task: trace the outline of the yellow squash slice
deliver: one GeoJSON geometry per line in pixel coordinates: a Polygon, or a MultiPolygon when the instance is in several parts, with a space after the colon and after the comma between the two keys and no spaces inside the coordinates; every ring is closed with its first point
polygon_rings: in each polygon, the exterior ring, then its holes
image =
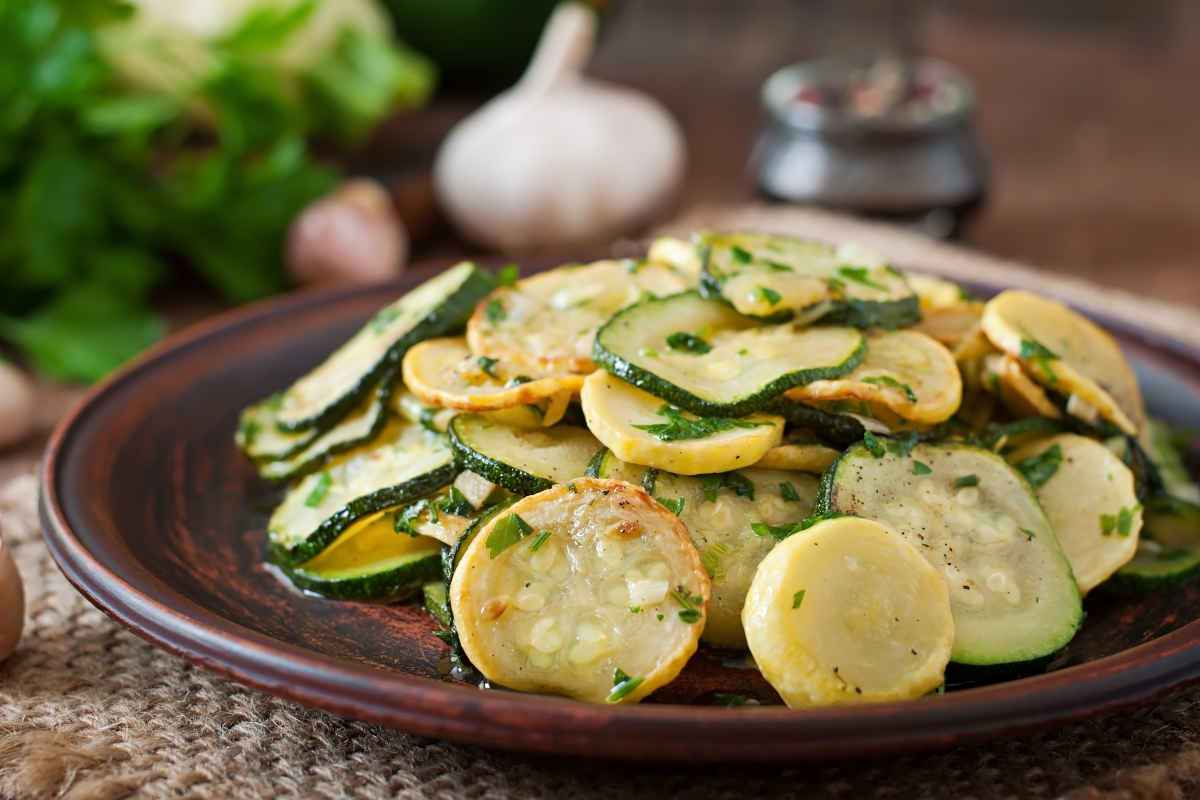
{"type": "Polygon", "coordinates": [[[682,522],[641,488],[621,481],[584,478],[527,497],[495,516],[472,538],[454,572],[449,596],[461,644],[468,658],[489,680],[513,690],[557,694],[595,703],[636,702],[676,677],[695,651],[704,626],[710,591],[710,581],[682,522]]]}
{"type": "Polygon", "coordinates": [[[473,355],[461,337],[428,340],[410,349],[403,360],[403,379],[410,392],[423,402],[435,406],[477,412],[505,409],[536,403],[566,393],[559,407],[559,416],[571,394],[578,391],[583,381],[583,376],[567,374],[531,379],[511,363],[473,355]]]}
{"type": "Polygon", "coordinates": [[[1114,339],[1094,323],[1060,303],[1023,291],[1005,291],[986,304],[982,323],[985,333],[997,348],[1019,359],[1029,374],[1045,387],[1067,398],[1075,397],[1076,415],[1086,419],[1090,409],[1128,434],[1135,435],[1145,423],[1144,405],[1135,375],[1114,339]]]}
{"type": "Polygon", "coordinates": [[[1008,355],[995,353],[983,358],[983,370],[982,387],[999,396],[1010,412],[1018,418],[1040,416],[1058,420],[1063,416],[1043,388],[1028,375],[1020,361],[1008,355]]]}
{"type": "Polygon", "coordinates": [[[699,419],[694,415],[674,408],[660,399],[617,378],[600,369],[586,379],[581,393],[583,409],[590,431],[621,460],[686,475],[726,472],[754,464],[781,441],[784,425],[783,417],[759,413],[738,418],[705,418],[701,421],[717,428],[690,430],[689,425],[699,419]]]}
{"type": "Polygon", "coordinates": [[[842,400],[859,400],[888,409],[900,418],[923,425],[933,425],[948,419],[958,410],[962,396],[962,380],[955,360],[946,348],[925,334],[910,330],[873,333],[869,336],[866,356],[859,366],[843,378],[816,381],[792,389],[786,395],[791,399],[808,404],[842,400]]]}
{"type": "Polygon", "coordinates": [[[939,573],[903,538],[876,522],[853,517],[824,521],[779,543],[760,563],[747,597],[742,617],[749,648],[760,670],[790,708],[898,700],[923,696],[942,684],[955,633],[947,586],[939,573]]]}
{"type": "Polygon", "coordinates": [[[821,474],[828,468],[839,455],[838,451],[821,443],[813,436],[805,432],[798,434],[787,432],[783,442],[770,450],[755,464],[758,468],[773,469],[821,474]]]}
{"type": "Polygon", "coordinates": [[[1070,563],[1081,593],[1086,593],[1104,581],[1135,556],[1142,524],[1142,511],[1136,495],[1133,474],[1121,460],[1099,441],[1073,434],[1063,434],[1022,447],[1010,458],[1034,485],[1038,499],[1070,563]]]}
{"type": "Polygon", "coordinates": [[[649,261],[607,260],[589,264],[565,266],[518,281],[513,287],[500,287],[479,304],[467,327],[467,340],[474,355],[494,358],[532,376],[571,373],[587,374],[596,369],[591,357],[594,334],[614,313],[648,295],[664,296],[685,290],[694,282],[691,277],[669,265],[649,261]]]}

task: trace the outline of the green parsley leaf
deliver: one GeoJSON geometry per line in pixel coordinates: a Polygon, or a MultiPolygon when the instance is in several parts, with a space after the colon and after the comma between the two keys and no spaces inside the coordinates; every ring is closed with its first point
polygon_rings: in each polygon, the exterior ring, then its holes
{"type": "Polygon", "coordinates": [[[711,578],[716,579],[724,574],[722,566],[722,559],[732,551],[731,547],[726,543],[722,542],[717,542],[704,549],[700,554],[701,561],[702,565],[711,578]]]}
{"type": "Polygon", "coordinates": [[[447,494],[437,500],[434,505],[438,510],[451,515],[463,517],[471,516],[476,510],[461,491],[456,486],[452,486],[447,494]]]}
{"type": "Polygon", "coordinates": [[[481,370],[487,375],[495,379],[500,379],[495,370],[495,366],[498,362],[498,359],[486,356],[478,356],[477,363],[481,370]]]}
{"type": "Polygon", "coordinates": [[[643,683],[644,679],[640,677],[636,678],[631,677],[618,667],[614,672],[613,685],[612,689],[606,698],[606,703],[617,703],[633,692],[643,683]]]}
{"type": "Polygon", "coordinates": [[[716,433],[741,428],[746,429],[771,424],[766,422],[752,422],[742,419],[719,417],[703,417],[687,418],[679,408],[665,403],[656,413],[670,421],[663,423],[633,425],[637,429],[646,431],[661,441],[674,441],[706,438],[716,433]]]}
{"type": "Polygon", "coordinates": [[[436,509],[427,498],[407,505],[400,513],[395,515],[393,521],[393,528],[396,533],[403,533],[414,537],[418,535],[416,524],[422,514],[429,512],[431,517],[431,521],[436,522],[436,509]]]}
{"type": "Polygon", "coordinates": [[[1052,384],[1058,381],[1051,362],[1059,359],[1058,355],[1035,340],[1027,339],[1022,339],[1020,345],[1020,358],[1034,363],[1042,372],[1046,380],[1052,384]]]}
{"type": "Polygon", "coordinates": [[[782,296],[776,290],[763,286],[757,287],[757,292],[760,298],[772,306],[776,305],[782,300],[782,296]]]}
{"type": "Polygon", "coordinates": [[[753,255],[745,249],[737,245],[731,246],[731,254],[735,261],[744,264],[750,264],[753,260],[753,255]]]}
{"type": "Polygon", "coordinates": [[[1015,465],[1034,488],[1040,488],[1053,477],[1061,465],[1063,457],[1061,446],[1056,443],[1042,452],[1022,460],[1015,465]]]}
{"type": "Polygon", "coordinates": [[[846,287],[845,282],[837,278],[829,277],[824,280],[831,293],[838,294],[843,293],[846,287]]]}
{"type": "Polygon", "coordinates": [[[510,286],[514,284],[519,277],[519,266],[514,263],[510,263],[500,268],[496,274],[497,283],[501,286],[510,286]]]}
{"type": "Polygon", "coordinates": [[[872,456],[876,458],[882,458],[886,453],[886,449],[875,434],[868,430],[864,432],[863,443],[872,456]]]}
{"type": "Polygon", "coordinates": [[[666,340],[668,347],[673,350],[698,354],[704,354],[710,352],[712,348],[703,338],[690,333],[679,331],[669,335],[666,340]]]}
{"type": "Polygon", "coordinates": [[[505,308],[499,299],[491,299],[485,306],[485,317],[489,323],[494,325],[505,320],[507,316],[505,308]]]}
{"type": "Polygon", "coordinates": [[[502,552],[513,545],[532,532],[532,527],[517,514],[509,514],[497,521],[485,542],[492,559],[496,558],[502,552]]]}
{"type": "Polygon", "coordinates": [[[667,498],[655,497],[658,502],[677,516],[681,514],[684,508],[685,502],[685,498],[681,497],[677,498],[667,498]]]}
{"type": "Polygon", "coordinates": [[[901,391],[910,403],[916,403],[918,399],[916,394],[910,385],[899,381],[891,376],[883,375],[864,378],[863,382],[869,384],[889,387],[901,391]]]}
{"type": "Polygon", "coordinates": [[[887,287],[870,279],[868,269],[864,267],[843,266],[838,268],[837,273],[841,277],[868,287],[880,290],[886,291],[887,287]]]}
{"type": "Polygon", "coordinates": [[[965,488],[978,486],[980,482],[978,476],[974,474],[969,474],[960,477],[955,480],[953,484],[955,488],[965,488]]]}
{"type": "Polygon", "coordinates": [[[913,463],[912,473],[915,475],[928,475],[932,473],[932,468],[923,462],[915,459],[913,463]]]}
{"type": "Polygon", "coordinates": [[[313,487],[310,491],[305,500],[305,506],[311,508],[318,507],[325,498],[332,483],[332,479],[329,472],[322,472],[317,479],[313,487]]]}
{"type": "Polygon", "coordinates": [[[785,501],[794,502],[800,502],[801,499],[796,490],[795,486],[790,482],[785,482],[779,483],[780,494],[785,501]]]}
{"type": "Polygon", "coordinates": [[[1028,541],[1032,541],[1035,537],[1035,533],[1031,530],[1027,528],[1020,528],[1020,531],[1026,536],[1028,541]]]}
{"type": "Polygon", "coordinates": [[[764,259],[763,263],[768,267],[770,271],[779,272],[794,272],[793,267],[778,261],[768,259],[764,259]]]}
{"type": "Polygon", "coordinates": [[[792,609],[798,609],[801,605],[804,599],[807,590],[800,590],[794,593],[793,598],[792,609]]]}
{"type": "Polygon", "coordinates": [[[257,420],[251,419],[242,419],[239,424],[237,433],[243,447],[250,447],[261,431],[261,425],[257,420]]]}
{"type": "Polygon", "coordinates": [[[683,608],[678,613],[679,618],[686,623],[691,624],[699,622],[703,616],[700,609],[703,603],[703,598],[698,595],[693,596],[682,585],[671,591],[671,597],[683,608]]]}
{"type": "Polygon", "coordinates": [[[551,531],[547,530],[543,530],[536,536],[530,544],[530,552],[537,552],[552,535],[551,531]]]}

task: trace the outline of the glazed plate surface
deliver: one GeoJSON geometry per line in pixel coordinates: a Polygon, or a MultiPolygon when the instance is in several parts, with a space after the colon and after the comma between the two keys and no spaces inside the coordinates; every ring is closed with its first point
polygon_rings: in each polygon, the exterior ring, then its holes
{"type": "MultiPolygon", "coordinates": [[[[97,606],[153,643],[250,686],[341,714],[435,737],[501,748],[649,761],[821,759],[937,748],[1032,729],[1142,702],[1200,678],[1200,582],[1135,599],[1097,594],[1086,600],[1087,620],[1078,637],[1040,674],[905,703],[789,712],[742,655],[701,650],[678,679],[640,706],[596,707],[560,699],[481,689],[447,677],[446,646],[434,635],[435,625],[419,605],[383,606],[329,601],[299,594],[262,565],[264,525],[279,492],[260,480],[232,443],[238,412],[246,404],[290,383],[343,341],[378,308],[432,272],[412,270],[399,283],[342,291],[299,294],[237,311],[178,335],[92,391],[53,435],[42,469],[42,514],[49,548],[68,579],[97,606]],[[711,705],[714,692],[742,693],[766,704],[732,709],[711,705]]],[[[1118,335],[1138,370],[1151,412],[1177,424],[1200,422],[1200,355],[1177,343],[1153,339],[1139,330],[1100,320],[1118,335]]]]}

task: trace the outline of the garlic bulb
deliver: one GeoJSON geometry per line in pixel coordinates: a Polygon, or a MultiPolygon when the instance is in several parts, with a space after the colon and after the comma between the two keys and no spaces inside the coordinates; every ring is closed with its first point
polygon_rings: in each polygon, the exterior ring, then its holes
{"type": "Polygon", "coordinates": [[[577,2],[562,3],[549,20],[531,64],[519,82],[459,124],[441,146],[434,169],[435,187],[442,207],[464,236],[502,251],[527,251],[606,240],[646,224],[673,199],[684,173],[685,146],[678,126],[661,105],[641,93],[587,78],[580,73],[592,51],[596,29],[596,14],[577,2]]]}
{"type": "Polygon", "coordinates": [[[34,426],[35,416],[35,401],[33,389],[29,380],[24,374],[11,364],[0,360],[0,447],[15,444],[30,434],[34,426]]]}
{"type": "Polygon", "coordinates": [[[0,536],[0,661],[4,660],[14,651],[21,636],[24,622],[24,598],[22,582],[11,555],[0,536]]]}

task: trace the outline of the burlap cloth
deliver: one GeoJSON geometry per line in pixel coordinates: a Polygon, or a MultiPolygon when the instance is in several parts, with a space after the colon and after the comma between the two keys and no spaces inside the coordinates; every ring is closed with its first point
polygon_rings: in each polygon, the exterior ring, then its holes
{"type": "MultiPolygon", "coordinates": [[[[596,797],[1009,798],[1200,798],[1200,689],[1182,691],[1155,705],[1033,735],[938,754],[824,765],[736,767],[696,764],[681,768],[657,768],[505,754],[433,741],[311,710],[237,685],[161,652],[114,623],[80,597],[59,574],[42,544],[35,514],[36,481],[27,473],[0,487],[0,523],[25,578],[28,602],[27,633],[15,656],[0,667],[0,798],[229,797],[358,797],[587,798],[596,797]]],[[[902,265],[1013,284],[1033,285],[1111,314],[1136,317],[1180,338],[1200,339],[1197,313],[1141,300],[1069,280],[1051,279],[1022,267],[884,229],[809,212],[743,209],[705,212],[684,223],[741,224],[854,239],[880,247],[902,265]]]]}

